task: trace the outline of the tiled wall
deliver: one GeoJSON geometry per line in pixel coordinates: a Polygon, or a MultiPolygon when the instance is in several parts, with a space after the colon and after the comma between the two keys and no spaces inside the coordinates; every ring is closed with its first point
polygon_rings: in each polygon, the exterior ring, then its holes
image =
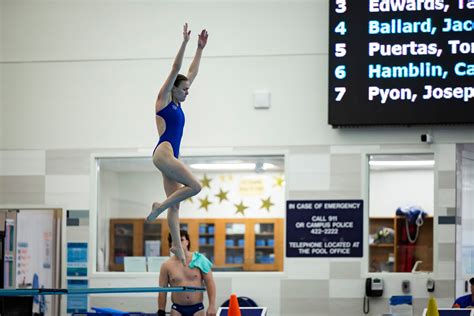
{"type": "MultiPolygon", "coordinates": [[[[429,147],[405,146],[314,146],[289,148],[287,171],[287,181],[288,199],[363,199],[367,197],[365,160],[368,153],[421,151],[432,150],[436,160],[435,175],[435,234],[434,238],[435,272],[429,276],[436,280],[435,294],[439,306],[451,306],[454,297],[455,245],[455,227],[453,219],[455,215],[455,145],[436,145],[429,147]]],[[[269,315],[281,316],[308,315],[363,315],[362,305],[367,267],[366,259],[329,259],[287,258],[285,262],[285,272],[264,274],[216,274],[218,290],[217,302],[222,303],[232,291],[239,295],[251,297],[261,305],[269,307],[269,315]]],[[[36,205],[59,206],[66,209],[90,209],[90,191],[89,174],[91,153],[102,151],[92,150],[64,150],[0,151],[0,205],[36,205]]],[[[427,302],[428,294],[424,286],[429,275],[423,274],[383,275],[386,287],[383,298],[371,300],[371,315],[379,315],[388,311],[388,301],[391,295],[401,295],[401,280],[411,280],[415,306],[415,315],[420,315],[427,302]]],[[[134,309],[139,307],[144,311],[153,311],[156,307],[156,301],[153,296],[138,297],[128,300],[125,307],[123,298],[102,296],[91,298],[91,305],[134,309]]],[[[156,279],[149,278],[127,278],[119,281],[130,286],[154,285],[156,279]]],[[[92,280],[90,286],[116,284],[111,280],[92,280]]],[[[234,150],[237,155],[246,150],[234,150]]]]}
{"type": "MultiPolygon", "coordinates": [[[[350,259],[330,260],[320,259],[305,261],[298,259],[287,259],[288,279],[282,280],[280,287],[280,297],[281,315],[295,315],[294,310],[298,309],[297,315],[363,315],[362,302],[367,266],[364,260],[350,259]]],[[[288,178],[289,199],[351,199],[362,198],[366,201],[365,172],[364,166],[367,153],[424,152],[427,146],[411,146],[407,148],[403,146],[322,146],[310,148],[290,150],[290,160],[288,178]],[[310,180],[298,176],[306,171],[317,184],[306,185],[310,180]],[[292,162],[304,166],[301,170],[292,168],[292,162]]],[[[434,145],[428,151],[434,152],[436,161],[435,174],[435,192],[436,222],[434,239],[438,244],[434,245],[435,271],[429,276],[437,281],[435,295],[439,306],[450,307],[454,299],[455,257],[455,145],[434,145]]],[[[391,295],[402,295],[401,282],[406,279],[411,281],[415,315],[421,315],[429,297],[425,287],[428,274],[408,274],[400,275],[392,274],[383,276],[386,288],[383,298],[371,299],[370,315],[379,315],[388,311],[389,299],[391,295]]]]}
{"type": "Polygon", "coordinates": [[[466,162],[471,160],[474,155],[474,144],[457,144],[457,152],[456,197],[457,201],[456,214],[456,236],[457,240],[456,247],[456,296],[466,295],[470,290],[467,281],[473,275],[469,275],[469,270],[474,271],[474,266],[468,266],[469,262],[464,257],[467,245],[474,243],[474,238],[472,238],[474,230],[474,197],[470,188],[470,179],[472,179],[472,171],[466,162]],[[471,211],[472,215],[466,218],[465,214],[469,214],[471,211]]]}

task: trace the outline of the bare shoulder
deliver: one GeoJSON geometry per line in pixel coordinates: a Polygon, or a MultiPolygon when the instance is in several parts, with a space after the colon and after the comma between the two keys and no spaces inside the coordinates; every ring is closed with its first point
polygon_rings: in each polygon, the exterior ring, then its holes
{"type": "Polygon", "coordinates": [[[167,270],[174,270],[178,267],[180,267],[180,263],[181,263],[174,255],[173,257],[166,260],[162,265],[164,265],[167,270]]]}
{"type": "Polygon", "coordinates": [[[155,109],[157,113],[159,111],[168,105],[171,100],[171,95],[167,95],[163,97],[163,96],[157,98],[155,105],[155,109]]]}
{"type": "Polygon", "coordinates": [[[176,258],[172,257],[170,258],[169,258],[162,263],[167,266],[172,266],[174,265],[176,260],[173,260],[176,258]]]}
{"type": "Polygon", "coordinates": [[[166,260],[161,264],[161,271],[168,271],[172,265],[171,258],[166,260]]]}

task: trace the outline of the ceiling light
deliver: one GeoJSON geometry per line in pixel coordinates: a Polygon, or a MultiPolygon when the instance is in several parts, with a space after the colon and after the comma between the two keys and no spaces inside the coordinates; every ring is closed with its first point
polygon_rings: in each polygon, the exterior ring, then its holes
{"type": "Polygon", "coordinates": [[[263,170],[274,170],[279,168],[275,165],[270,163],[263,163],[263,170]]]}
{"type": "Polygon", "coordinates": [[[378,160],[380,161],[369,161],[369,165],[372,166],[376,166],[397,167],[417,167],[430,166],[434,166],[435,162],[434,160],[422,160],[402,161],[384,161],[378,160]]]}
{"type": "Polygon", "coordinates": [[[261,170],[275,170],[279,168],[276,165],[269,163],[258,164],[254,163],[198,163],[194,164],[190,164],[190,168],[198,170],[231,170],[242,171],[249,170],[249,171],[258,169],[261,170]]]}
{"type": "Polygon", "coordinates": [[[194,169],[201,170],[254,170],[257,164],[253,163],[199,163],[197,164],[191,164],[190,167],[194,169]]]}

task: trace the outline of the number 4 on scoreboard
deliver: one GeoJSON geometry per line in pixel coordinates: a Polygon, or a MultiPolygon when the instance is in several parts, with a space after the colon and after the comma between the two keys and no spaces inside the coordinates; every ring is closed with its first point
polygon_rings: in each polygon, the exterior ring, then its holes
{"type": "Polygon", "coordinates": [[[336,93],[337,93],[337,95],[335,99],[335,101],[339,102],[340,101],[341,101],[346,91],[346,87],[336,87],[334,88],[336,93]]]}
{"type": "Polygon", "coordinates": [[[335,28],[335,33],[339,33],[341,35],[345,35],[345,34],[347,31],[345,23],[345,21],[340,21],[342,22],[339,22],[335,28]]]}

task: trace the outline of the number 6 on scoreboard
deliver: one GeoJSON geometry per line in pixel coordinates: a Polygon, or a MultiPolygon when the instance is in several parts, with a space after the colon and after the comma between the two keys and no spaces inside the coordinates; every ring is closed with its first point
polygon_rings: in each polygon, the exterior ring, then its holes
{"type": "Polygon", "coordinates": [[[342,79],[346,78],[346,66],[344,65],[340,65],[336,67],[334,73],[336,78],[338,79],[342,79]]]}
{"type": "Polygon", "coordinates": [[[346,87],[335,87],[335,92],[337,92],[338,93],[335,99],[335,101],[339,102],[340,101],[341,101],[346,91],[346,87]]]}

